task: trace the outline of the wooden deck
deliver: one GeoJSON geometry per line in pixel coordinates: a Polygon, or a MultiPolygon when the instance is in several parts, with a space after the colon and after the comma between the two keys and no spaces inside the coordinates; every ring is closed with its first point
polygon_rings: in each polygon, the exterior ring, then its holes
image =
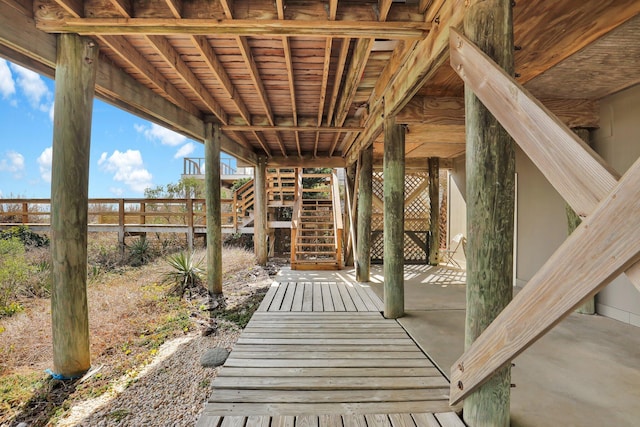
{"type": "Polygon", "coordinates": [[[247,326],[213,384],[214,390],[197,425],[201,427],[295,427],[355,426],[424,427],[465,426],[448,405],[449,383],[395,320],[386,319],[380,314],[382,303],[368,286],[338,282],[289,282],[274,284],[247,326]]]}

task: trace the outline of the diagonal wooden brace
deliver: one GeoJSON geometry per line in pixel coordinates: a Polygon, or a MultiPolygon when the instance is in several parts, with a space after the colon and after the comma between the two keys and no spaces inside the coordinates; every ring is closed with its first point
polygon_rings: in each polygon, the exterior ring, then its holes
{"type": "Polygon", "coordinates": [[[452,367],[451,403],[456,404],[488,379],[495,371],[508,363],[565,317],[586,298],[593,295],[624,270],[638,288],[640,281],[640,269],[637,263],[640,253],[640,229],[637,219],[640,212],[640,161],[636,162],[618,183],[616,174],[595,153],[470,41],[453,28],[450,43],[451,65],[540,169],[554,187],[581,216],[590,215],[553,255],[524,288],[452,367]]]}
{"type": "MultiPolygon", "coordinates": [[[[600,201],[612,191],[619,178],[619,174],[550,111],[468,39],[455,29],[451,29],[450,48],[450,57],[451,65],[470,88],[496,118],[574,211],[583,218],[589,215],[600,201]]],[[[630,267],[625,274],[640,292],[640,264],[630,267]]]]}
{"type": "Polygon", "coordinates": [[[615,188],[568,238],[509,304],[452,367],[450,404],[457,403],[490,377],[497,370],[512,360],[581,304],[584,299],[595,294],[640,258],[640,160],[638,160],[623,177],[615,188]]]}

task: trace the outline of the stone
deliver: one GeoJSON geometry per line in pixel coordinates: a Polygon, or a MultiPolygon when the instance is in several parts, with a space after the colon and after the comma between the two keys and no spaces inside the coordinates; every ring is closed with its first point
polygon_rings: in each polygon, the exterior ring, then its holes
{"type": "Polygon", "coordinates": [[[223,365],[227,358],[229,353],[226,349],[222,348],[214,348],[206,351],[201,357],[200,362],[203,367],[215,367],[223,365]]]}

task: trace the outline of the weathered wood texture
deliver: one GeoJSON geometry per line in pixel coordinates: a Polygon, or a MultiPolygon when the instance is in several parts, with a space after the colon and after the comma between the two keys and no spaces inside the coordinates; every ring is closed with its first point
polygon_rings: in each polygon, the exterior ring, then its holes
{"type": "MultiPolygon", "coordinates": [[[[558,192],[581,217],[588,215],[606,195],[612,191],[620,175],[612,168],[573,132],[557,120],[548,110],[459,32],[454,30],[451,42],[451,62],[452,66],[490,110],[558,192]],[[478,73],[479,69],[486,70],[478,73]]],[[[640,264],[631,266],[625,273],[636,288],[640,290],[640,264]]]]}
{"type": "Polygon", "coordinates": [[[440,246],[440,200],[439,193],[440,189],[439,172],[439,158],[428,158],[429,188],[429,200],[430,204],[429,229],[430,233],[429,238],[429,265],[438,265],[440,258],[439,250],[440,246]]]}
{"type": "Polygon", "coordinates": [[[345,231],[347,234],[345,248],[345,266],[355,266],[355,249],[357,222],[355,215],[354,202],[356,186],[357,164],[355,163],[346,168],[345,179],[346,179],[345,186],[345,231]]]}
{"type": "MultiPolygon", "coordinates": [[[[582,223],[580,218],[567,203],[566,210],[568,226],[568,233],[569,235],[582,223]]],[[[576,312],[583,314],[595,314],[595,297],[591,297],[584,302],[581,306],[576,309],[576,312]]],[[[580,139],[590,145],[590,133],[589,129],[581,128],[572,129],[580,139]]]]}
{"type": "Polygon", "coordinates": [[[77,377],[90,368],[88,309],[86,284],[87,276],[87,244],[89,161],[93,99],[98,55],[98,46],[90,39],[72,35],[60,35],[58,44],[54,117],[51,197],[51,231],[52,281],[51,300],[54,372],[65,377],[77,377]]]}
{"type": "MultiPolygon", "coordinates": [[[[467,268],[467,304],[465,328],[465,348],[469,348],[473,343],[510,301],[513,293],[513,263],[515,172],[515,149],[511,138],[469,87],[465,86],[466,129],[467,139],[466,163],[467,213],[467,248],[466,252],[467,268]]],[[[513,38],[511,0],[489,0],[477,4],[468,9],[464,22],[464,29],[467,36],[509,73],[513,73],[513,38]]],[[[506,367],[498,371],[482,386],[467,397],[464,403],[464,421],[473,427],[510,425],[510,368],[506,367]]]]}
{"type": "Polygon", "coordinates": [[[254,213],[254,247],[258,265],[266,265],[268,257],[267,234],[267,208],[266,185],[266,157],[259,155],[257,167],[255,167],[254,186],[255,190],[254,213]]]}
{"type": "Polygon", "coordinates": [[[210,295],[219,294],[223,293],[222,282],[222,236],[221,205],[220,160],[220,149],[221,133],[219,125],[205,124],[205,181],[206,215],[207,233],[206,237],[207,247],[207,288],[210,295]]]}
{"type": "Polygon", "coordinates": [[[587,298],[595,294],[640,258],[640,188],[637,184],[640,179],[640,161],[636,161],[621,179],[614,189],[566,240],[496,319],[452,367],[452,384],[462,384],[462,389],[453,386],[451,390],[451,402],[458,402],[499,368],[507,364],[569,314],[587,298]]]}
{"type": "Polygon", "coordinates": [[[356,279],[359,282],[368,282],[370,278],[371,227],[372,211],[372,201],[373,193],[372,186],[373,164],[373,146],[370,146],[362,151],[359,164],[358,184],[357,201],[357,234],[356,248],[357,246],[356,279]]]}
{"type": "Polygon", "coordinates": [[[336,282],[286,282],[282,283],[274,283],[268,291],[257,311],[294,312],[374,312],[379,313],[383,308],[382,303],[369,286],[357,284],[348,284],[336,282]]]}
{"type": "Polygon", "coordinates": [[[384,301],[385,307],[384,314],[386,318],[396,318],[404,316],[404,252],[403,248],[404,238],[404,163],[405,149],[404,142],[405,126],[395,124],[394,118],[386,118],[385,123],[384,170],[384,269],[384,301]]]}
{"type": "Polygon", "coordinates": [[[285,425],[340,426],[392,426],[419,427],[463,426],[460,420],[448,406],[446,399],[448,382],[396,321],[383,319],[379,311],[358,311],[355,304],[340,312],[326,310],[328,300],[336,307],[346,301],[343,296],[358,298],[365,295],[380,304],[380,300],[369,290],[364,294],[354,289],[368,289],[356,283],[335,282],[327,283],[273,283],[260,309],[254,314],[213,383],[214,389],[197,426],[220,425],[222,418],[249,424],[250,420],[280,425],[287,420],[285,425]],[[314,290],[309,311],[300,311],[308,289],[314,290]],[[324,289],[316,303],[316,289],[324,289]]]}

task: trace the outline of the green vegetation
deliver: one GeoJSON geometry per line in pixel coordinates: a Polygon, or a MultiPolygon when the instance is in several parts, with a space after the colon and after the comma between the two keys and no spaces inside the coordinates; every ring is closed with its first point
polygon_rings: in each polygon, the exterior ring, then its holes
{"type": "Polygon", "coordinates": [[[146,264],[151,258],[151,256],[149,244],[146,238],[139,238],[130,243],[128,247],[129,251],[129,262],[131,266],[137,267],[146,264]]]}
{"type": "Polygon", "coordinates": [[[173,285],[171,293],[179,296],[183,296],[185,292],[189,289],[199,286],[202,281],[205,272],[202,268],[203,259],[196,260],[195,253],[183,252],[179,252],[168,257],[167,262],[172,269],[165,274],[164,281],[173,285]]]}
{"type": "Polygon", "coordinates": [[[6,240],[0,240],[0,317],[14,314],[15,313],[21,311],[21,307],[17,300],[23,286],[32,270],[32,268],[26,260],[24,246],[19,239],[13,237],[6,240]]]}

